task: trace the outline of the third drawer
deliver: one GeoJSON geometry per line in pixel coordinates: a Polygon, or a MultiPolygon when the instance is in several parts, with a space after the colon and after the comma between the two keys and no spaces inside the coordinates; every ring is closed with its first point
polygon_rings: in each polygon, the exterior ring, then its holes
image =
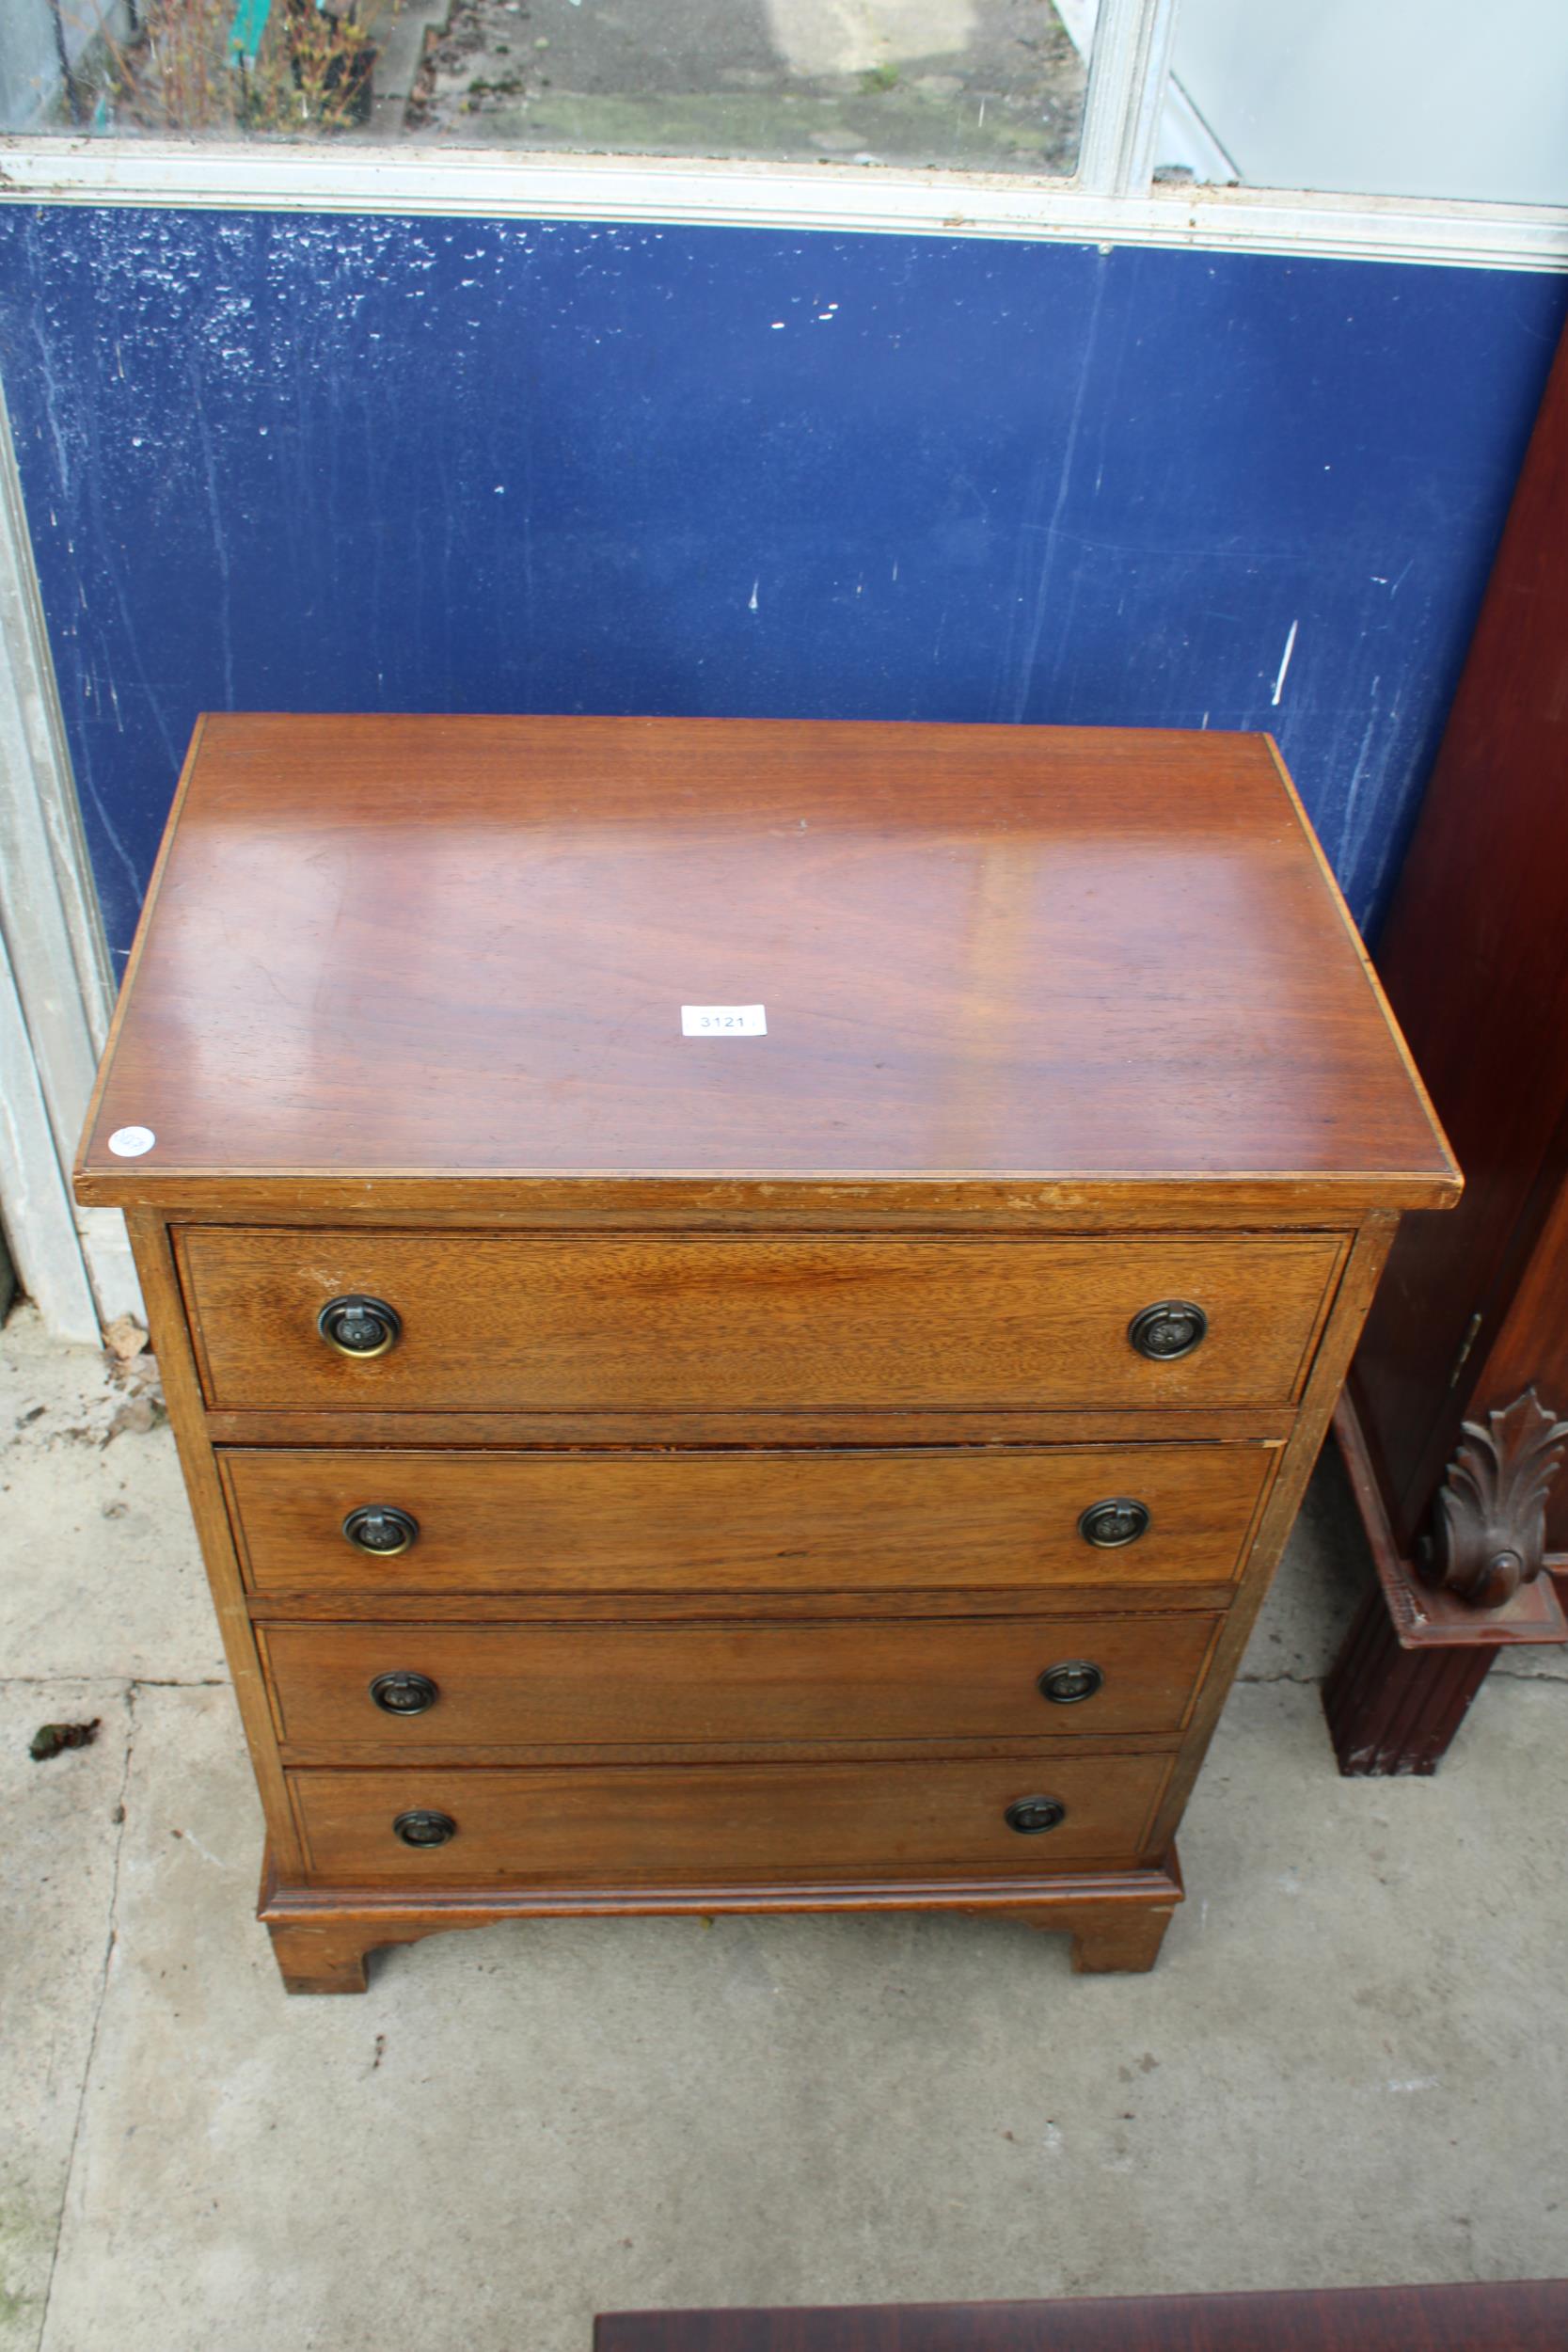
{"type": "Polygon", "coordinates": [[[1184,1726],[1221,1619],[1212,1613],[753,1625],[692,1628],[566,1626],[273,1625],[260,1632],[281,1737],[289,1748],[321,1754],[378,1748],[396,1755],[558,1744],[919,1740],[1176,1732],[1184,1726]]]}

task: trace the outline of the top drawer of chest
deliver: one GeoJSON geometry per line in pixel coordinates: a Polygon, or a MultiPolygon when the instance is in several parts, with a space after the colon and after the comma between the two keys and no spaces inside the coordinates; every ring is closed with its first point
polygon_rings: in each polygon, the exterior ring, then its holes
{"type": "MultiPolygon", "coordinates": [[[[187,1227],[177,1241],[205,1395],[213,1407],[493,1411],[871,1406],[1138,1408],[1289,1404],[1298,1396],[1344,1257],[1344,1239],[1333,1234],[1153,1236],[1034,1240],[826,1237],[778,1239],[659,1234],[551,1237],[187,1227]],[[334,1301],[364,1297],[391,1311],[392,1343],[372,1357],[342,1354],[320,1327],[334,1301]]],[[[348,1338],[381,1336],[361,1323],[348,1338]]]]}

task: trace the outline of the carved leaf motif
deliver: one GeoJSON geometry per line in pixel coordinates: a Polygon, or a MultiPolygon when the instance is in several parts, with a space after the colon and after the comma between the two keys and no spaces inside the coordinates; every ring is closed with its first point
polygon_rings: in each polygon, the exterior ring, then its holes
{"type": "Polygon", "coordinates": [[[1562,1459],[1568,1426],[1541,1405],[1532,1386],[1508,1407],[1489,1412],[1486,1428],[1469,1421],[1462,1424],[1462,1438],[1436,1499],[1435,1527],[1423,1573],[1479,1608],[1495,1609],[1511,1599],[1521,1584],[1536,1580],[1544,1564],[1545,1502],[1553,1478],[1562,1459]]]}

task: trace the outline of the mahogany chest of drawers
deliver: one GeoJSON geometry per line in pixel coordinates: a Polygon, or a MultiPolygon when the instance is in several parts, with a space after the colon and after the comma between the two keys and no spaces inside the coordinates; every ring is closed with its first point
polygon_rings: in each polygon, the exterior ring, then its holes
{"type": "Polygon", "coordinates": [[[261,1910],[291,1989],[361,1990],[367,1950],[445,1928],[549,1914],[928,1907],[998,1912],[1070,1933],[1080,1968],[1148,1967],[1180,1891],[1174,1833],[1327,1421],[1400,1211],[1450,1202],[1459,1180],[1269,739],[1099,730],[634,720],[219,716],[198,726],[144,916],[76,1176],[81,1199],[124,1206],[268,1823],[261,1910]]]}

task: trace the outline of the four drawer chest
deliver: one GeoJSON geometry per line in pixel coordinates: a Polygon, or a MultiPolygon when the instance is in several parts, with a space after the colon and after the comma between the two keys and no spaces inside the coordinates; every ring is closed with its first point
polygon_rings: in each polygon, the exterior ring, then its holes
{"type": "Polygon", "coordinates": [[[1261,737],[1012,727],[707,721],[221,715],[198,726],[143,918],[76,1174],[82,1200],[123,1205],[267,1821],[261,1911],[291,1990],[362,1990],[368,1951],[446,1929],[543,1915],[933,1907],[1068,1930],[1081,1969],[1148,1967],[1180,1890],[1174,1834],[1326,1424],[1400,1212],[1447,1205],[1459,1180],[1272,742],[1261,737]]]}

